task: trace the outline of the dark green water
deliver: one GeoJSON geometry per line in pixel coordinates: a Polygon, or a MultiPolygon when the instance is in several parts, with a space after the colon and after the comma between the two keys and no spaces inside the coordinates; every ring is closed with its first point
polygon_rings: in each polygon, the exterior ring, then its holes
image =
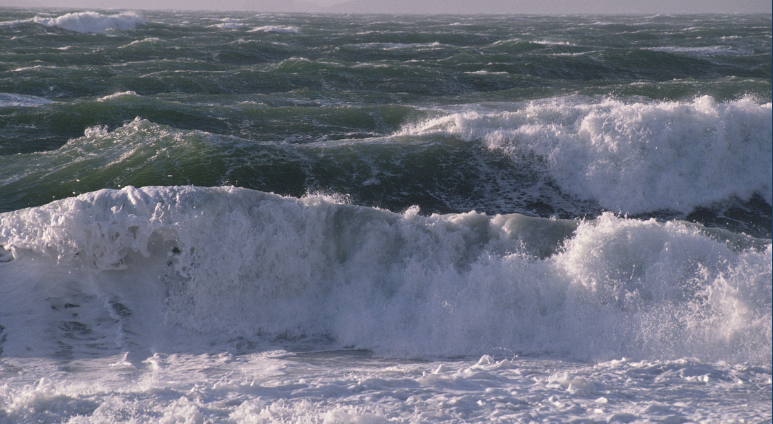
{"type": "Polygon", "coordinates": [[[398,211],[418,204],[424,213],[477,211],[565,217],[593,216],[604,210],[646,216],[685,218],[770,237],[771,200],[771,19],[768,15],[734,16],[435,17],[218,14],[212,13],[70,14],[66,11],[5,9],[0,33],[0,156],[0,211],[10,211],[104,188],[153,185],[237,186],[299,197],[310,192],[338,193],[358,204],[398,211]]]}

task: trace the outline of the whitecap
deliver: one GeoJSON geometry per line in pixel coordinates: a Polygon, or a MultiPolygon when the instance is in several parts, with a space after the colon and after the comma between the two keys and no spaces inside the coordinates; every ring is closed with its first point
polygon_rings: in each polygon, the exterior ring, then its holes
{"type": "Polygon", "coordinates": [[[504,106],[505,111],[484,111],[472,105],[466,111],[447,114],[405,127],[395,135],[446,134],[481,143],[490,149],[500,151],[516,160],[521,155],[535,155],[540,158],[550,176],[564,192],[581,199],[594,200],[607,210],[638,213],[666,210],[688,213],[695,208],[736,197],[747,200],[757,192],[771,205],[773,181],[771,164],[773,131],[771,103],[761,104],[749,97],[720,103],[707,96],[688,101],[626,102],[609,98],[598,101],[579,98],[558,98],[504,106]]]}
{"type": "Polygon", "coordinates": [[[137,26],[145,24],[145,20],[137,12],[124,12],[112,15],[103,15],[99,13],[89,11],[85,12],[70,13],[54,18],[50,18],[37,16],[32,20],[39,24],[50,27],[56,27],[71,31],[82,33],[91,33],[104,32],[110,30],[135,30],[137,26]]]}
{"type": "Polygon", "coordinates": [[[477,71],[471,71],[465,72],[465,74],[476,75],[509,75],[508,73],[503,71],[499,72],[488,71],[484,70],[479,70],[477,71]]]}
{"type": "Polygon", "coordinates": [[[536,41],[532,41],[532,43],[541,45],[556,46],[577,46],[576,44],[566,41],[560,41],[542,40],[538,40],[536,41]]]}
{"type": "Polygon", "coordinates": [[[226,22],[215,25],[215,27],[222,29],[238,29],[242,28],[246,25],[245,24],[236,22],[226,22]]]}
{"type": "MultiPolygon", "coordinates": [[[[0,287],[0,307],[9,336],[3,347],[8,355],[30,356],[54,342],[44,336],[61,318],[62,304],[80,304],[82,322],[96,331],[121,335],[103,339],[106,345],[156,346],[168,331],[185,331],[185,343],[210,334],[332,337],[342,345],[356,346],[386,355],[420,357],[481,355],[500,347],[516,348],[519,352],[594,359],[699,357],[703,360],[770,364],[771,344],[771,244],[765,239],[759,247],[739,248],[710,236],[710,230],[691,223],[627,219],[608,214],[582,222],[533,218],[515,214],[489,216],[475,212],[421,217],[416,206],[401,214],[347,204],[336,196],[308,195],[299,199],[231,187],[130,187],[120,190],[101,190],[38,207],[0,214],[0,246],[14,258],[0,264],[6,279],[0,287]],[[120,316],[121,324],[104,316],[115,308],[100,300],[106,293],[130,313],[120,316]]],[[[575,389],[592,392],[592,387],[577,382],[575,389]]]]}
{"type": "Polygon", "coordinates": [[[438,42],[426,43],[390,43],[374,42],[372,43],[364,43],[352,45],[353,47],[366,48],[370,49],[372,48],[376,48],[384,50],[419,49],[427,49],[425,48],[433,49],[445,46],[438,42]]]}
{"type": "Polygon", "coordinates": [[[299,28],[291,26],[260,26],[249,31],[252,32],[259,32],[272,33],[295,34],[300,34],[299,28]]]}
{"type": "Polygon", "coordinates": [[[142,39],[133,41],[129,44],[118,47],[119,49],[128,48],[128,47],[137,45],[145,43],[154,43],[162,41],[159,38],[155,37],[148,37],[142,39]]]}
{"type": "Polygon", "coordinates": [[[112,100],[117,98],[131,96],[136,97],[139,95],[134,91],[123,91],[125,92],[120,92],[105,96],[98,99],[98,101],[105,101],[112,100]]]}
{"type": "Polygon", "coordinates": [[[697,55],[700,56],[717,56],[722,55],[733,56],[746,55],[751,53],[751,51],[745,50],[740,50],[725,46],[688,47],[663,46],[665,47],[658,47],[648,48],[647,50],[672,53],[697,55]]]}
{"type": "Polygon", "coordinates": [[[47,104],[53,102],[44,98],[33,96],[8,93],[0,93],[0,107],[33,107],[47,104]]]}
{"type": "Polygon", "coordinates": [[[0,26],[12,26],[21,24],[30,23],[34,22],[33,19],[23,19],[25,20],[20,20],[8,21],[0,22],[0,26]]]}

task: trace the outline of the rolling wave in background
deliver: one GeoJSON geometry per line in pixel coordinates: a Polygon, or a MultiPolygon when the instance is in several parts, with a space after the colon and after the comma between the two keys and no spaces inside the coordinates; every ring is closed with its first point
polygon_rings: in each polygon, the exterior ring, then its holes
{"type": "Polygon", "coordinates": [[[57,17],[36,16],[31,19],[1,22],[0,25],[16,25],[28,23],[34,23],[49,27],[54,27],[78,33],[102,33],[109,30],[133,30],[139,25],[145,25],[145,21],[141,15],[135,12],[122,12],[118,14],[109,15],[105,15],[95,12],[90,11],[86,12],[67,13],[57,17]]]}
{"type": "MultiPolygon", "coordinates": [[[[391,134],[375,134],[363,139],[327,140],[325,136],[311,136],[307,142],[257,142],[241,137],[178,129],[138,118],[111,131],[103,125],[90,128],[55,151],[0,156],[2,196],[8,204],[36,204],[109,186],[140,186],[157,183],[207,186],[236,184],[298,196],[317,191],[345,193],[356,203],[400,211],[415,205],[431,212],[454,212],[472,209],[493,213],[519,212],[540,216],[594,216],[601,210],[634,215],[660,214],[684,219],[702,208],[726,211],[739,205],[760,215],[743,221],[730,216],[723,225],[759,236],[771,237],[768,221],[771,198],[771,105],[748,98],[720,103],[707,96],[687,102],[625,102],[608,98],[594,99],[568,97],[513,104],[465,105],[453,109],[403,110],[376,110],[349,118],[369,122],[372,114],[395,113],[413,117],[391,134]]],[[[145,102],[135,92],[122,92],[96,99],[97,103],[145,102]]],[[[260,116],[268,112],[262,106],[240,105],[238,113],[260,116]]],[[[319,119],[337,119],[350,108],[327,108],[319,119]]],[[[714,217],[702,221],[712,225],[714,217]]]]}
{"type": "Polygon", "coordinates": [[[695,208],[734,197],[747,200],[757,193],[771,205],[770,141],[773,136],[771,103],[761,104],[749,98],[719,104],[710,97],[702,97],[689,102],[664,102],[630,103],[609,99],[593,102],[571,99],[551,99],[513,107],[514,111],[475,111],[456,113],[429,120],[403,130],[402,135],[446,134],[485,144],[487,148],[500,151],[513,158],[516,163],[537,160],[565,193],[598,202],[605,209],[623,213],[639,213],[667,210],[689,213],[695,208]]]}

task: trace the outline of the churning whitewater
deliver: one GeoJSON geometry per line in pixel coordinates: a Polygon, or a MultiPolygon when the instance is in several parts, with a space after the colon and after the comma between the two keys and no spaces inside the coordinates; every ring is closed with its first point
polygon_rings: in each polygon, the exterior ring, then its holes
{"type": "Polygon", "coordinates": [[[771,16],[357,16],[3,9],[0,39],[0,161],[0,422],[324,423],[521,422],[770,422],[773,321],[771,16]]]}
{"type": "Polygon", "coordinates": [[[519,214],[488,216],[478,213],[420,216],[416,207],[401,214],[343,204],[325,197],[286,198],[243,189],[150,188],[105,190],[2,216],[2,245],[12,246],[3,269],[13,282],[5,285],[4,326],[10,336],[3,342],[6,355],[51,355],[63,348],[60,337],[35,342],[13,336],[27,332],[38,319],[36,334],[56,326],[85,300],[107,304],[93,322],[78,313],[78,327],[89,336],[82,348],[120,350],[130,346],[146,348],[163,346],[166,332],[179,330],[241,338],[262,334],[292,337],[330,337],[345,345],[391,356],[423,357],[480,355],[505,346],[517,354],[552,354],[585,359],[628,357],[681,358],[767,363],[771,354],[770,332],[771,248],[765,241],[681,222],[626,220],[607,214],[588,222],[527,217],[519,214]],[[34,287],[26,300],[13,293],[34,287]]]}

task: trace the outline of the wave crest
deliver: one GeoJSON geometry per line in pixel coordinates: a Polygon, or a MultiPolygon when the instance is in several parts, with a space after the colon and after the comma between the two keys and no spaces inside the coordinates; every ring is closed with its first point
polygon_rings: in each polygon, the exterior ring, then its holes
{"type": "Polygon", "coordinates": [[[270,25],[266,26],[257,27],[249,31],[250,32],[279,33],[286,34],[300,34],[299,28],[291,26],[274,26],[270,25]]]}
{"type": "Polygon", "coordinates": [[[549,176],[567,193],[582,199],[596,200],[604,209],[626,213],[641,213],[666,210],[688,213],[695,208],[734,197],[747,200],[757,192],[770,205],[773,188],[772,144],[773,136],[771,104],[760,104],[748,97],[728,102],[718,102],[705,95],[690,102],[626,102],[607,98],[595,103],[566,97],[517,105],[514,111],[488,111],[472,110],[448,114],[403,128],[397,135],[445,134],[483,143],[490,149],[501,151],[517,161],[524,156],[540,158],[549,176]]]}
{"type": "Polygon", "coordinates": [[[107,299],[103,306],[122,323],[110,340],[163,349],[167,335],[179,331],[232,337],[328,337],[345,346],[355,346],[390,355],[418,357],[478,355],[502,348],[518,353],[557,354],[569,357],[603,359],[619,357],[680,358],[769,363],[771,350],[771,241],[758,239],[756,247],[740,247],[695,224],[624,219],[607,213],[596,220],[583,222],[475,213],[419,216],[415,207],[402,214],[338,203],[333,198],[315,195],[294,199],[238,188],[148,187],[140,189],[104,190],[34,208],[0,215],[0,244],[14,256],[1,264],[5,282],[0,287],[0,323],[10,333],[5,351],[25,355],[24,346],[14,344],[13,334],[37,334],[52,323],[33,324],[53,313],[47,303],[61,292],[59,303],[78,303],[67,298],[107,299]],[[34,319],[26,316],[30,311],[42,311],[34,319]]]}
{"type": "Polygon", "coordinates": [[[57,27],[67,30],[82,33],[93,33],[104,32],[108,30],[134,30],[137,26],[146,24],[142,16],[135,12],[124,12],[112,15],[104,15],[94,12],[89,11],[85,12],[70,13],[54,18],[40,17],[36,16],[33,21],[44,26],[57,27]]]}

